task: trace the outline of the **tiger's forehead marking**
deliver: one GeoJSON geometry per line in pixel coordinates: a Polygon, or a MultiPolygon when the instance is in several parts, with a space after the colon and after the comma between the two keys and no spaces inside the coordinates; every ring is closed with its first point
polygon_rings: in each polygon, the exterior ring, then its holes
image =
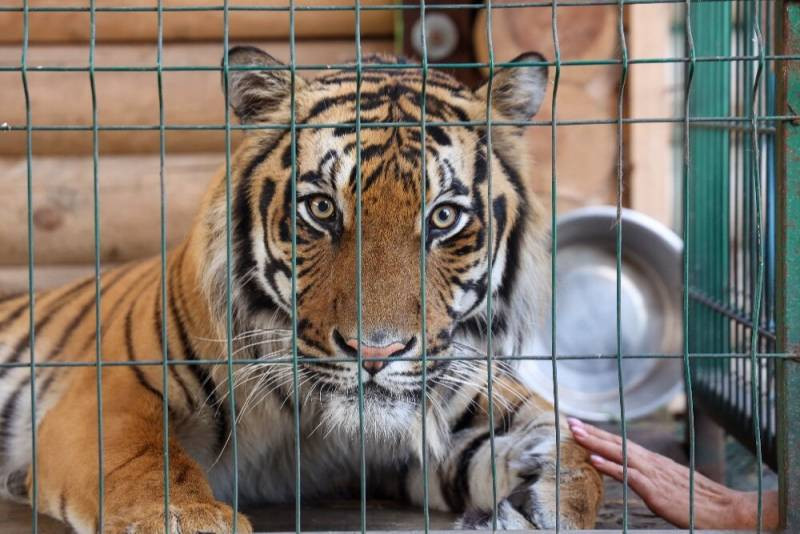
{"type": "MultiPolygon", "coordinates": [[[[356,145],[356,105],[360,110],[361,176],[362,194],[369,195],[374,187],[378,199],[390,200],[387,196],[414,196],[421,204],[420,193],[422,166],[421,108],[423,79],[419,71],[408,69],[383,71],[368,71],[363,74],[360,95],[356,97],[355,72],[339,71],[321,76],[307,86],[308,105],[297,114],[305,124],[320,124],[320,128],[302,128],[298,139],[300,191],[323,192],[334,196],[346,212],[354,210],[358,151],[356,145]],[[388,127],[372,127],[376,123],[394,123],[388,127]]],[[[469,189],[463,178],[473,174],[475,157],[479,150],[478,136],[473,126],[444,126],[435,123],[468,121],[470,117],[464,110],[477,107],[471,92],[450,76],[432,70],[426,79],[425,132],[426,201],[430,202],[444,191],[448,196],[469,195],[469,189]]]]}
{"type": "MultiPolygon", "coordinates": [[[[399,202],[408,210],[418,214],[421,209],[422,155],[420,143],[413,143],[412,154],[403,149],[409,144],[403,132],[390,129],[371,129],[361,134],[361,185],[362,197],[378,210],[396,210],[399,202]]],[[[344,227],[349,227],[354,223],[357,192],[358,153],[355,146],[355,133],[336,137],[328,127],[309,136],[309,143],[300,142],[302,158],[300,165],[298,192],[302,194],[324,193],[333,197],[342,211],[344,227]]],[[[430,211],[433,202],[439,198],[467,197],[471,191],[466,183],[475,149],[453,136],[454,142],[444,146],[437,145],[429,134],[426,149],[426,212],[430,211]]]]}

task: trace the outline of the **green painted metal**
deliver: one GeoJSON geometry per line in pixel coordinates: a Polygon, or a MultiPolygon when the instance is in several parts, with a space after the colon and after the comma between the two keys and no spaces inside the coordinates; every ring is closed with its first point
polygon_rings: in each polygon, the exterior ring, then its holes
{"type": "MultiPolygon", "coordinates": [[[[493,360],[510,362],[523,361],[552,360],[551,354],[526,354],[524,355],[494,355],[493,360]]],[[[156,358],[139,360],[135,362],[125,361],[107,361],[102,364],[107,367],[126,366],[161,366],[165,363],[160,355],[156,358]]],[[[648,354],[622,354],[622,360],[651,359],[682,359],[686,356],[682,353],[650,353],[648,354]]],[[[583,360],[617,360],[617,354],[592,354],[558,355],[558,361],[583,360]]],[[[447,356],[428,356],[428,361],[465,361],[480,360],[485,361],[485,357],[477,356],[472,353],[461,353],[455,352],[447,356]]],[[[94,362],[52,361],[48,362],[35,362],[34,368],[77,367],[96,367],[94,362]]],[[[688,353],[689,360],[703,360],[711,358],[725,358],[732,359],[749,357],[750,353],[721,353],[688,353]]],[[[227,365],[227,360],[221,363],[217,360],[205,359],[189,360],[168,360],[166,364],[172,366],[215,365],[227,365]]],[[[322,359],[311,357],[298,357],[297,363],[317,363],[321,361],[332,363],[343,362],[351,362],[354,360],[344,357],[334,357],[322,359]]],[[[797,356],[793,353],[768,353],[758,352],[757,358],[767,360],[790,360],[797,356]]],[[[244,358],[232,358],[231,362],[236,366],[263,363],[263,360],[244,358]]],[[[9,368],[30,367],[30,363],[5,362],[0,364],[0,368],[9,368]]],[[[291,358],[276,358],[270,360],[270,364],[292,365],[295,360],[291,358]]],[[[419,358],[407,357],[392,357],[390,361],[419,361],[419,358]]],[[[388,361],[390,358],[374,358],[373,361],[388,361]]]]}
{"type": "MultiPolygon", "coordinates": [[[[597,58],[582,60],[560,60],[560,67],[580,67],[606,65],[622,65],[622,60],[614,58],[597,58]]],[[[95,72],[158,72],[158,65],[107,65],[94,67],[95,72]]],[[[739,56],[699,56],[695,58],[695,63],[711,63],[720,62],[733,64],[743,62],[758,60],[759,56],[743,55],[739,56]]],[[[683,57],[660,57],[658,58],[628,58],[628,65],[647,64],[687,64],[689,60],[683,57]]],[[[429,69],[449,69],[456,70],[482,68],[489,68],[490,64],[482,62],[442,63],[430,62],[429,69]]],[[[353,63],[341,63],[323,64],[306,63],[296,66],[295,71],[314,71],[335,69],[354,70],[353,63]]],[[[162,67],[162,72],[211,71],[222,71],[219,65],[171,65],[162,67]]],[[[389,64],[376,63],[362,64],[361,71],[376,70],[395,70],[407,68],[419,68],[418,64],[401,62],[389,64]]],[[[88,72],[89,67],[73,65],[46,65],[36,68],[36,72],[88,72]]],[[[521,61],[516,63],[498,62],[494,64],[495,68],[546,65],[556,67],[555,62],[541,61],[521,61]]],[[[800,55],[765,54],[764,59],[768,61],[791,61],[800,59],[800,55]]],[[[22,65],[0,65],[0,72],[21,72],[22,65]]],[[[261,70],[274,71],[291,71],[290,66],[264,66],[261,70]]],[[[244,66],[229,67],[229,71],[256,70],[254,67],[244,66]]],[[[587,5],[598,5],[595,1],[587,5]]],[[[767,119],[761,115],[761,119],[767,119]]]]}
{"type": "MultiPolygon", "coordinates": [[[[777,363],[778,427],[778,463],[780,474],[780,495],[782,526],[787,533],[800,531],[800,451],[797,446],[800,442],[800,300],[797,295],[800,284],[800,127],[795,121],[778,124],[778,206],[777,210],[778,230],[776,247],[777,255],[777,277],[779,284],[777,288],[777,341],[779,349],[795,356],[777,363]]],[[[800,51],[800,2],[785,0],[779,4],[778,42],[782,44],[783,51],[800,51]]],[[[800,106],[800,64],[788,62],[783,65],[778,83],[778,109],[797,110],[800,106]]]]}
{"type": "MultiPolygon", "coordinates": [[[[167,271],[167,241],[166,230],[167,226],[166,209],[165,166],[166,152],[165,110],[163,92],[163,73],[162,69],[163,53],[163,9],[162,0],[158,0],[157,7],[157,77],[159,116],[159,177],[160,211],[161,297],[161,342],[163,363],[162,368],[162,394],[165,401],[169,398],[169,353],[167,311],[168,290],[167,271]]],[[[162,426],[163,438],[162,447],[163,469],[164,515],[164,532],[169,532],[170,522],[170,483],[169,474],[170,470],[169,447],[169,407],[168,402],[162,402],[162,426]]]]}
{"type": "MultiPolygon", "coordinates": [[[[360,464],[359,481],[360,513],[360,529],[363,534],[366,530],[367,471],[364,420],[364,391],[363,378],[361,371],[363,362],[362,345],[363,312],[362,305],[363,276],[362,267],[362,248],[363,244],[362,223],[363,210],[362,201],[363,187],[361,163],[362,159],[361,126],[362,57],[361,36],[361,1],[356,0],[355,4],[356,74],[356,102],[355,106],[356,158],[357,164],[355,169],[356,189],[356,262],[355,266],[356,280],[357,326],[356,334],[357,342],[357,372],[359,424],[359,460],[360,464]]],[[[427,470],[423,472],[425,479],[425,487],[427,491],[427,470]]],[[[423,433],[423,450],[425,450],[425,437],[423,433]]],[[[424,318],[424,288],[423,290],[423,314],[424,318]]],[[[299,520],[296,525],[299,533],[300,525],[299,520]]],[[[425,138],[423,129],[423,144],[425,138]]],[[[299,493],[297,499],[299,507],[299,493]]],[[[424,238],[425,232],[421,232],[424,238]]],[[[425,40],[423,36],[423,45],[425,40]]]]}
{"type": "MultiPolygon", "coordinates": [[[[420,157],[421,161],[420,196],[420,298],[421,308],[420,312],[421,322],[421,386],[424,393],[427,387],[427,365],[429,356],[427,352],[427,298],[426,281],[427,263],[426,259],[427,249],[427,234],[428,230],[426,213],[427,191],[426,183],[427,179],[427,104],[428,50],[425,0],[419,2],[420,15],[422,55],[421,60],[422,85],[420,93],[420,157]]],[[[423,478],[423,527],[426,534],[430,531],[429,494],[429,458],[427,430],[427,394],[422,394],[421,399],[422,425],[421,439],[422,443],[422,451],[421,466],[423,478]]],[[[492,433],[490,446],[494,447],[494,437],[492,433]]],[[[492,413],[490,394],[490,414],[492,413]]],[[[491,184],[491,174],[488,182],[491,184]]],[[[491,237],[487,240],[491,243],[491,237]]]]}
{"type": "MultiPolygon", "coordinates": [[[[101,270],[100,247],[100,199],[99,176],[99,144],[97,94],[95,75],[96,25],[96,9],[95,0],[90,0],[89,9],[90,36],[89,43],[89,78],[91,93],[92,121],[91,129],[92,133],[93,219],[95,294],[95,332],[102,332],[101,325],[101,283],[100,276],[101,270]]],[[[98,430],[98,523],[102,531],[104,523],[105,512],[104,443],[103,418],[103,380],[102,336],[95,335],[95,360],[98,430]]]]}
{"type": "MultiPolygon", "coordinates": [[[[492,206],[493,196],[492,158],[493,158],[492,138],[494,122],[492,108],[492,98],[493,80],[496,69],[492,31],[492,0],[486,0],[486,11],[487,15],[486,30],[489,58],[489,67],[486,95],[485,114],[486,149],[487,193],[486,206],[492,206]]],[[[489,327],[486,331],[487,336],[486,345],[488,411],[488,427],[490,439],[491,479],[492,499],[493,506],[492,513],[492,529],[497,530],[497,491],[494,408],[493,377],[494,354],[493,341],[493,328],[489,327]]],[[[494,243],[493,228],[493,218],[489,214],[487,229],[487,271],[490,282],[493,270],[493,254],[492,243],[494,243]]],[[[486,297],[487,325],[493,325],[493,292],[489,290],[486,297]]],[[[557,476],[556,483],[558,489],[559,481],[557,476]]],[[[423,59],[427,64],[427,56],[423,59]]]]}
{"type": "MultiPolygon", "coordinates": [[[[162,0],[151,6],[97,6],[93,0],[86,6],[30,6],[27,0],[19,7],[0,6],[0,13],[22,13],[23,41],[20,65],[0,65],[0,72],[19,72],[25,96],[26,123],[8,125],[4,130],[26,132],[30,316],[30,362],[0,362],[0,368],[29,367],[31,375],[31,400],[35,414],[36,370],[49,367],[96,367],[98,406],[98,472],[103,473],[102,378],[103,366],[161,366],[163,395],[167,396],[170,365],[226,365],[232,433],[234,533],[238,506],[237,404],[233,391],[234,367],[263,361],[233,358],[231,206],[231,132],[238,130],[287,130],[291,133],[292,241],[292,355],[270,364],[292,366],[294,391],[295,475],[295,532],[301,531],[301,440],[298,365],[319,360],[300,356],[297,345],[297,179],[296,138],[301,129],[341,128],[342,124],[297,124],[294,85],[298,71],[338,68],[356,72],[356,141],[357,161],[361,161],[362,129],[400,127],[421,129],[422,153],[426,153],[426,128],[433,126],[475,126],[485,129],[489,175],[487,195],[492,196],[491,162],[493,126],[549,127],[551,136],[552,284],[556,287],[557,211],[557,128],[577,125],[614,124],[617,132],[617,205],[619,218],[623,200],[624,164],[624,125],[638,123],[670,123],[683,127],[684,155],[683,190],[684,280],[684,347],[679,354],[623,354],[620,280],[624,245],[621,224],[616,225],[617,314],[616,319],[617,349],[614,354],[556,356],[556,320],[552,320],[551,353],[535,355],[495,355],[491,329],[487,336],[486,357],[472,354],[428,355],[426,344],[426,197],[422,187],[420,257],[423,383],[428,361],[481,360],[487,363],[492,490],[497,497],[492,366],[495,361],[551,360],[555,404],[558,409],[558,361],[604,359],[617,361],[625,478],[627,474],[627,439],[622,360],[641,358],[677,358],[684,362],[689,407],[690,465],[690,526],[693,531],[695,442],[694,402],[710,407],[727,429],[780,469],[782,514],[786,532],[800,532],[800,451],[790,444],[800,443],[800,299],[791,297],[800,291],[800,132],[796,123],[800,100],[800,2],[749,0],[599,0],[436,4],[435,10],[487,10],[488,63],[436,63],[428,60],[425,26],[426,0],[411,4],[304,6],[235,6],[225,0],[214,6],[164,6],[162,0]],[[33,160],[32,136],[35,131],[90,131],[93,139],[93,157],[96,331],[100,331],[99,131],[157,131],[159,135],[161,206],[161,355],[135,362],[104,362],[98,335],[95,362],[36,362],[34,309],[33,160]],[[181,130],[223,130],[225,134],[226,214],[226,359],[220,360],[171,361],[168,352],[165,183],[165,132],[181,130]],[[231,70],[252,69],[228,64],[230,13],[249,11],[289,12],[290,65],[266,69],[290,71],[292,86],[290,124],[232,125],[225,82],[225,124],[174,125],[165,122],[162,76],[164,72],[220,71],[226,83],[231,70]],[[555,70],[551,120],[495,121],[487,99],[485,120],[457,122],[428,121],[425,113],[428,69],[489,68],[489,92],[496,69],[547,65],[555,70]],[[28,24],[30,13],[75,12],[90,15],[89,64],[36,67],[35,72],[87,72],[92,94],[92,125],[33,124],[27,81],[34,71],[28,63],[28,24]],[[419,9],[424,38],[421,64],[362,64],[361,13],[366,11],[419,9]],[[107,12],[155,13],[157,20],[157,57],[155,66],[95,65],[96,15],[107,12]],[[491,22],[493,9],[550,7],[555,56],[552,61],[507,63],[495,61],[491,22]],[[360,116],[361,80],[364,70],[419,68],[423,75],[420,121],[363,123],[360,116]],[[99,124],[95,78],[97,72],[155,72],[158,85],[159,122],[152,125],[99,124]],[[679,57],[629,58],[625,32],[625,5],[653,3],[684,4],[687,53],[679,57]],[[354,11],[356,65],[297,65],[294,17],[299,12],[354,11]],[[557,9],[588,4],[617,6],[620,57],[573,60],[561,58],[557,9]],[[165,12],[222,13],[224,26],[222,65],[163,65],[163,18],[165,12]],[[558,95],[561,69],[601,65],[621,67],[616,117],[558,120],[558,95]],[[624,117],[625,89],[629,68],[636,64],[669,64],[686,67],[683,115],[674,117],[624,117]],[[777,104],[773,95],[775,75],[780,74],[777,104]],[[775,12],[783,24],[772,25],[775,12]]],[[[361,168],[356,166],[356,237],[357,363],[361,364],[361,249],[361,168]]],[[[367,474],[364,429],[363,384],[359,373],[360,471],[360,532],[366,532],[367,474]]],[[[430,528],[428,501],[427,396],[422,396],[422,460],[425,532],[430,528]]],[[[164,508],[169,509],[169,411],[163,403],[164,508]]],[[[33,455],[33,532],[38,530],[38,465],[33,455]]],[[[99,480],[100,525],[103,529],[104,479],[99,480]]],[[[560,476],[556,477],[557,532],[560,528],[560,476]]],[[[628,530],[627,487],[624,493],[623,532],[628,530]]],[[[493,303],[491,292],[487,297],[488,324],[492,324],[493,303]]],[[[554,289],[550,308],[555,319],[557,306],[554,289]]],[[[30,438],[35,452],[37,436],[34,424],[30,438]]],[[[349,358],[326,358],[326,362],[353,361],[349,358]]],[[[560,473],[561,455],[556,453],[556,473],[560,473]]],[[[422,177],[426,175],[426,157],[421,158],[422,177]]],[[[487,243],[493,242],[490,217],[487,243]]],[[[491,273],[493,260],[490,247],[488,265],[491,273]]]]}
{"type": "MultiPolygon", "coordinates": [[[[294,428],[295,498],[295,530],[297,534],[301,531],[302,509],[302,501],[301,436],[298,349],[297,339],[298,333],[297,298],[297,155],[296,80],[296,63],[295,4],[294,0],[289,0],[290,79],[290,115],[291,201],[292,205],[291,216],[291,297],[292,311],[291,315],[292,345],[293,420],[294,428]]],[[[360,261],[357,267],[358,281],[357,291],[360,291],[360,261]]],[[[363,405],[359,403],[359,417],[363,418],[363,405]]],[[[359,383],[359,401],[363,396],[363,390],[359,383]]],[[[357,138],[356,145],[360,151],[360,144],[357,138]]],[[[361,447],[363,456],[363,435],[361,447]]],[[[360,239],[360,220],[358,230],[360,239]]]]}
{"type": "Polygon", "coordinates": [[[693,184],[692,175],[690,112],[692,92],[696,69],[696,50],[694,38],[691,0],[686,0],[684,23],[687,51],[690,60],[686,68],[683,105],[683,148],[681,198],[682,220],[682,233],[684,244],[682,263],[682,272],[684,284],[682,295],[682,321],[684,385],[688,404],[687,423],[690,438],[689,449],[689,477],[690,487],[688,524],[691,531],[694,530],[695,505],[694,488],[696,456],[695,452],[694,405],[691,365],[690,366],[689,324],[690,294],[688,281],[690,277],[690,261],[693,257],[690,244],[690,203],[693,199],[690,184],[693,184]]]}
{"type": "Polygon", "coordinates": [[[690,352],[727,352],[748,353],[748,358],[718,358],[692,362],[693,382],[696,403],[734,435],[751,447],[760,463],[762,456],[775,467],[776,449],[774,364],[757,354],[776,352],[774,322],[775,293],[766,276],[774,271],[774,257],[767,254],[766,244],[775,230],[775,219],[768,216],[774,203],[774,166],[770,165],[775,137],[775,130],[762,128],[764,116],[773,113],[770,81],[776,66],[765,59],[773,47],[772,32],[773,4],[737,0],[733,2],[697,2],[692,7],[693,29],[696,53],[705,56],[743,56],[752,59],[736,63],[710,62],[695,64],[695,87],[690,106],[692,116],[749,116],[751,124],[741,128],[711,128],[705,123],[690,124],[689,188],[687,253],[691,258],[687,284],[690,298],[688,340],[690,352]]]}
{"type": "MultiPolygon", "coordinates": [[[[623,343],[622,330],[622,262],[623,250],[622,219],[624,164],[624,131],[623,120],[625,101],[625,89],[628,76],[629,62],[627,44],[624,23],[624,3],[620,0],[618,7],[618,24],[617,28],[621,51],[621,63],[619,87],[617,105],[617,121],[616,125],[617,145],[616,192],[616,207],[615,272],[616,277],[615,284],[616,315],[615,319],[618,387],[620,410],[620,432],[622,439],[623,467],[623,507],[622,528],[623,532],[628,532],[628,496],[629,490],[628,486],[629,474],[628,464],[627,421],[625,406],[623,369],[622,362],[623,343]]],[[[557,389],[557,382],[553,389],[557,389]]],[[[552,298],[555,299],[555,291],[552,298]]]]}
{"type": "MultiPolygon", "coordinates": [[[[222,69],[224,98],[225,166],[225,196],[226,216],[225,233],[226,261],[225,276],[226,298],[225,337],[227,381],[231,427],[229,440],[233,453],[232,472],[233,496],[231,505],[233,509],[233,534],[236,534],[238,517],[239,485],[237,419],[237,415],[233,371],[234,336],[233,327],[233,309],[232,302],[233,294],[232,279],[233,259],[232,236],[233,232],[232,207],[233,187],[231,169],[231,135],[232,127],[230,113],[229,76],[229,9],[228,0],[224,0],[223,9],[223,24],[224,28],[222,69]]],[[[296,355],[296,336],[293,336],[293,355],[296,355]]],[[[293,243],[293,259],[294,255],[295,243],[293,243]]],[[[296,368],[296,358],[294,358],[294,364],[296,368]]]]}
{"type": "MultiPolygon", "coordinates": [[[[29,363],[31,384],[30,388],[31,414],[32,422],[37,420],[36,392],[35,307],[36,302],[35,291],[34,248],[33,165],[32,114],[27,72],[27,58],[29,42],[29,1],[25,0],[23,4],[23,38],[21,56],[21,82],[24,94],[25,108],[26,154],[26,198],[28,254],[28,292],[29,296],[28,317],[30,357],[29,363]]],[[[31,472],[31,478],[32,532],[35,534],[38,530],[39,479],[38,474],[38,432],[37,425],[31,424],[31,449],[32,453],[31,472]]]]}
{"type": "MultiPolygon", "coordinates": [[[[551,333],[552,381],[553,385],[558,385],[557,319],[557,300],[554,296],[557,290],[557,255],[558,231],[557,220],[558,216],[557,143],[558,96],[561,73],[561,57],[560,42],[558,30],[558,0],[553,0],[551,15],[551,22],[554,52],[554,63],[553,90],[551,106],[551,116],[553,120],[550,131],[551,149],[551,232],[552,238],[550,251],[551,255],[551,333]]],[[[561,463],[561,449],[556,448],[556,530],[560,529],[560,485],[561,463]]],[[[558,387],[553,387],[553,404],[555,412],[560,414],[558,387]]],[[[560,443],[560,427],[556,424],[556,442],[560,443]]]]}
{"type": "MultiPolygon", "coordinates": [[[[619,122],[617,118],[607,119],[581,119],[552,121],[548,120],[535,120],[525,121],[499,120],[493,121],[494,126],[549,127],[554,124],[558,126],[615,125],[619,122]]],[[[689,124],[704,124],[712,128],[728,128],[735,131],[745,128],[738,123],[746,123],[748,131],[752,118],[748,116],[728,117],[703,116],[705,117],[689,117],[689,124]]],[[[159,131],[161,126],[157,124],[149,125],[133,125],[115,124],[96,126],[97,131],[159,131]]],[[[646,117],[644,118],[622,118],[622,125],[652,123],[682,124],[685,120],[681,117],[646,117]]],[[[34,125],[30,126],[32,131],[93,131],[95,127],[79,125],[34,125]]],[[[205,124],[183,125],[168,124],[163,127],[168,131],[212,130],[224,131],[226,126],[217,124],[205,124]]],[[[377,128],[405,128],[420,127],[418,122],[396,121],[362,123],[362,129],[377,128]]],[[[286,124],[238,125],[230,125],[230,131],[243,130],[290,130],[286,124]]],[[[427,126],[484,126],[486,121],[428,121],[427,126]]],[[[757,121],[761,124],[796,120],[798,115],[792,114],[783,115],[759,115],[757,121]]],[[[296,129],[331,129],[343,126],[350,126],[354,127],[354,123],[330,123],[326,124],[297,124],[296,129]]],[[[14,124],[2,127],[7,131],[27,131],[27,126],[14,124]]],[[[759,126],[759,133],[774,133],[775,126],[759,126]]],[[[800,60],[799,58],[790,61],[800,60]]]]}

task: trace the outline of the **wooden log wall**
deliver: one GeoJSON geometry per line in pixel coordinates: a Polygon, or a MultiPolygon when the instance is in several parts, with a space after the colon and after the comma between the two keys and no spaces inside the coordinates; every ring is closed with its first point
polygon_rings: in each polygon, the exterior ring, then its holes
{"type": "MultiPolygon", "coordinates": [[[[99,125],[153,126],[159,123],[159,103],[156,72],[114,72],[95,73],[99,125]]],[[[91,88],[87,72],[34,72],[28,75],[33,123],[39,125],[91,126],[92,121],[91,88]]],[[[224,125],[225,109],[218,70],[168,71],[162,74],[165,122],[170,125],[224,125]]],[[[61,155],[90,154],[92,149],[92,133],[85,131],[37,131],[32,138],[36,155],[61,155]]],[[[209,43],[168,43],[163,49],[163,64],[169,66],[194,67],[217,67],[223,52],[222,42],[209,43]]],[[[95,59],[98,66],[153,67],[156,63],[156,47],[151,44],[103,44],[97,46],[95,59]]],[[[100,131],[99,146],[104,154],[157,153],[159,149],[159,134],[156,130],[141,131],[100,131]]],[[[355,41],[350,39],[331,41],[301,41],[296,48],[298,65],[312,65],[347,62],[355,56],[355,41]]],[[[205,152],[224,151],[224,130],[174,130],[166,132],[167,153],[205,152]]],[[[40,66],[85,66],[87,62],[86,45],[32,45],[29,51],[29,64],[40,66]]],[[[24,94],[18,71],[0,73],[0,102],[4,102],[2,121],[12,124],[25,124],[24,94]]],[[[0,156],[25,154],[25,132],[11,132],[0,135],[0,156]]],[[[251,41],[284,62],[289,60],[289,46],[285,39],[280,41],[251,41]]],[[[394,46],[388,39],[363,41],[364,52],[392,52],[394,46]]],[[[19,63],[19,46],[0,46],[0,64],[19,63]]]]}
{"type": "MultiPolygon", "coordinates": [[[[38,131],[33,134],[34,222],[39,288],[59,283],[79,273],[91,273],[94,256],[92,204],[92,134],[87,131],[38,131]]],[[[158,131],[100,131],[99,138],[101,260],[109,265],[158,253],[160,246],[158,131]]],[[[35,12],[30,14],[29,85],[33,124],[89,127],[93,118],[88,72],[36,71],[35,66],[86,67],[88,63],[89,15],[85,9],[67,13],[35,12]]],[[[560,212],[588,204],[613,202],[616,155],[616,129],[612,124],[558,127],[558,207],[560,212]]],[[[166,135],[167,240],[172,245],[185,235],[207,183],[225,159],[223,130],[170,130],[166,135]]],[[[26,177],[25,132],[0,132],[0,294],[27,289],[26,177]]],[[[222,15],[215,0],[164,0],[164,66],[215,67],[222,56],[222,15]]],[[[98,11],[95,65],[152,67],[156,64],[157,16],[151,11],[98,11]]],[[[156,72],[96,72],[98,121],[102,125],[152,126],[158,124],[158,96],[156,72]]],[[[225,118],[218,70],[163,72],[163,96],[167,125],[221,125],[225,118]]],[[[610,119],[616,115],[619,70],[615,65],[562,68],[558,97],[558,120],[610,119]]],[[[354,20],[352,11],[337,10],[296,12],[297,61],[301,66],[348,62],[355,56],[354,20]]],[[[559,8],[562,60],[606,59],[618,57],[615,6],[582,6],[559,8]]],[[[525,51],[536,50],[553,58],[550,7],[497,9],[493,12],[495,60],[506,61],[525,51]]],[[[247,11],[247,6],[286,6],[284,0],[238,0],[230,16],[230,44],[253,43],[284,61],[289,61],[287,13],[247,11]]],[[[382,9],[361,11],[362,42],[365,52],[394,52],[394,12],[382,9]]],[[[25,106],[19,72],[0,72],[0,124],[25,125],[25,106]]],[[[533,179],[540,194],[550,195],[550,126],[529,128],[526,134],[535,166],[533,179]]],[[[20,12],[1,12],[0,17],[0,65],[19,65],[22,20],[20,12]]],[[[474,32],[459,37],[470,40],[476,61],[488,60],[484,13],[470,10],[474,32]]],[[[549,91],[538,119],[550,120],[552,95],[549,91]]],[[[329,0],[297,0],[298,7],[340,4],[329,0]]],[[[64,5],[63,0],[30,0],[31,7],[64,5]]],[[[152,0],[125,0],[125,7],[152,7],[152,0]]],[[[361,0],[364,6],[389,5],[393,0],[361,0]]],[[[98,8],[119,7],[117,0],[97,0],[98,8]]],[[[10,6],[22,6],[22,0],[11,0],[10,6]]],[[[241,136],[235,131],[234,145],[241,136]]]]}
{"type": "MultiPolygon", "coordinates": [[[[37,288],[47,288],[93,271],[94,245],[92,147],[91,131],[36,131],[33,136],[33,211],[37,288]]],[[[101,131],[99,135],[100,219],[100,258],[105,266],[158,253],[160,247],[159,142],[158,131],[101,131]]],[[[37,71],[35,67],[88,67],[89,13],[86,9],[65,12],[31,12],[29,29],[28,76],[33,124],[84,128],[92,124],[91,84],[87,71],[37,71]]],[[[176,243],[186,234],[209,180],[224,161],[224,132],[220,130],[173,130],[166,133],[166,209],[168,245],[176,243]]],[[[26,133],[0,130],[0,295],[27,290],[26,133]]],[[[151,0],[97,0],[95,66],[155,67],[157,56],[157,13],[134,10],[156,5],[151,0]]],[[[162,65],[172,67],[218,67],[222,53],[223,23],[220,2],[212,0],[164,0],[162,65]]],[[[299,65],[323,65],[348,62],[355,57],[354,12],[345,10],[303,11],[306,7],[348,4],[326,0],[296,0],[296,60],[299,65]]],[[[157,126],[159,97],[156,72],[100,72],[95,74],[99,125],[157,126]]],[[[180,71],[163,72],[164,121],[171,125],[224,125],[224,104],[218,70],[180,71]]],[[[229,15],[230,44],[256,44],[282,61],[289,62],[289,17],[287,11],[248,11],[247,7],[287,7],[284,0],[238,0],[229,15]]],[[[363,52],[394,52],[394,14],[389,10],[363,10],[361,17],[363,52]]],[[[25,125],[25,100],[19,72],[0,72],[0,124],[25,125]]],[[[21,12],[0,12],[0,65],[19,65],[23,27],[21,12]]],[[[64,0],[29,0],[30,7],[64,7],[64,0]]],[[[362,6],[385,6],[393,0],[362,0],[362,6]]],[[[10,0],[9,6],[22,8],[22,0],[10,0]]],[[[233,144],[237,143],[242,133],[234,132],[233,144]]]]}
{"type": "MultiPolygon", "coordinates": [[[[556,131],[558,200],[557,207],[559,214],[585,205],[614,203],[615,197],[617,146],[616,125],[610,124],[558,126],[556,131]]],[[[568,65],[561,68],[556,107],[558,121],[607,120],[616,117],[620,69],[615,65],[568,65]]],[[[558,7],[559,42],[562,62],[613,59],[618,57],[617,7],[608,5],[558,7]]],[[[492,15],[492,43],[496,63],[508,61],[525,52],[536,51],[552,62],[555,55],[552,30],[552,9],[548,7],[494,9],[492,15]]],[[[552,172],[551,166],[552,156],[551,127],[547,126],[530,126],[526,132],[530,156],[534,163],[533,178],[536,190],[544,197],[549,210],[552,172]]],[[[478,15],[473,34],[476,58],[483,63],[490,61],[486,27],[486,12],[478,15]]],[[[554,69],[550,68],[550,87],[536,120],[550,121],[553,117],[552,108],[554,69]]],[[[493,4],[512,3],[512,0],[495,0],[493,4]]]]}
{"type": "MultiPolygon", "coordinates": [[[[154,0],[96,0],[96,37],[99,42],[157,42],[157,13],[151,9],[155,6],[154,0]],[[103,10],[121,6],[134,9],[112,11],[103,10]],[[138,8],[150,8],[146,11],[134,11],[138,8]]],[[[163,35],[165,41],[223,41],[223,12],[219,9],[222,4],[219,0],[163,0],[163,35]]],[[[253,40],[280,39],[289,37],[288,0],[237,0],[229,12],[229,32],[232,38],[253,40]],[[276,8],[271,11],[247,10],[256,6],[260,8],[276,8]]],[[[44,7],[84,6],[85,10],[68,12],[31,11],[29,30],[31,42],[42,43],[89,43],[90,16],[86,2],[66,2],[62,0],[29,0],[28,4],[31,8],[44,7]]],[[[355,18],[353,10],[304,11],[303,8],[326,6],[348,7],[348,3],[328,0],[296,0],[295,29],[298,39],[339,38],[350,39],[354,34],[355,18]]],[[[391,10],[365,10],[361,14],[362,37],[388,37],[393,32],[393,14],[391,10]]],[[[0,12],[0,43],[19,44],[23,36],[22,12],[0,12]]],[[[390,0],[361,0],[361,6],[377,6],[391,4],[390,0]]],[[[4,6],[22,8],[23,0],[4,1],[4,6]]]]}

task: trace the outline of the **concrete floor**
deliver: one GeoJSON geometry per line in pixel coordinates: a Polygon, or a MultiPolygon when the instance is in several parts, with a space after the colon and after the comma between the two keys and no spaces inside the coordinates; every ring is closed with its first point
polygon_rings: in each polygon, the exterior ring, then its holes
{"type": "MultiPolygon", "coordinates": [[[[359,531],[359,506],[357,501],[345,501],[304,508],[302,531],[359,531]]],[[[404,531],[423,530],[422,510],[386,502],[368,502],[367,525],[368,530],[393,531],[404,531]]],[[[258,532],[294,532],[294,506],[271,506],[245,512],[258,532]]],[[[30,507],[0,501],[0,531],[4,534],[26,534],[32,532],[30,507]]],[[[597,527],[601,529],[616,529],[621,527],[622,497],[621,485],[607,480],[605,501],[597,527]]],[[[632,491],[629,495],[629,527],[634,528],[670,528],[668,524],[651,514],[632,491]]],[[[38,526],[39,534],[69,534],[69,530],[64,524],[45,516],[40,516],[38,526]]],[[[431,510],[430,517],[431,530],[449,530],[456,516],[431,510]]]]}

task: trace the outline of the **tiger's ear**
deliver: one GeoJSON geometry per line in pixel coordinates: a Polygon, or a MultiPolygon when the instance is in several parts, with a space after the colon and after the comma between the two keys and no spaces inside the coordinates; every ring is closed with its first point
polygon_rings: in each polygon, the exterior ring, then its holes
{"type": "MultiPolygon", "coordinates": [[[[510,120],[527,120],[534,116],[539,109],[547,90],[548,70],[547,66],[510,66],[500,68],[495,70],[491,86],[492,106],[510,120]]],[[[526,62],[543,62],[547,60],[537,52],[526,52],[513,59],[511,63],[526,62]]],[[[477,95],[485,101],[489,87],[488,80],[476,91],[477,95]]]]}
{"type": "MultiPolygon", "coordinates": [[[[228,95],[230,108],[243,124],[269,121],[270,114],[284,107],[288,108],[292,88],[291,74],[288,69],[282,70],[283,64],[259,48],[248,46],[237,46],[230,49],[228,55],[228,95]],[[270,67],[267,69],[234,69],[230,67],[270,67]]],[[[295,92],[305,83],[300,76],[295,76],[295,92]]],[[[226,78],[223,71],[223,91],[226,78]]]]}

